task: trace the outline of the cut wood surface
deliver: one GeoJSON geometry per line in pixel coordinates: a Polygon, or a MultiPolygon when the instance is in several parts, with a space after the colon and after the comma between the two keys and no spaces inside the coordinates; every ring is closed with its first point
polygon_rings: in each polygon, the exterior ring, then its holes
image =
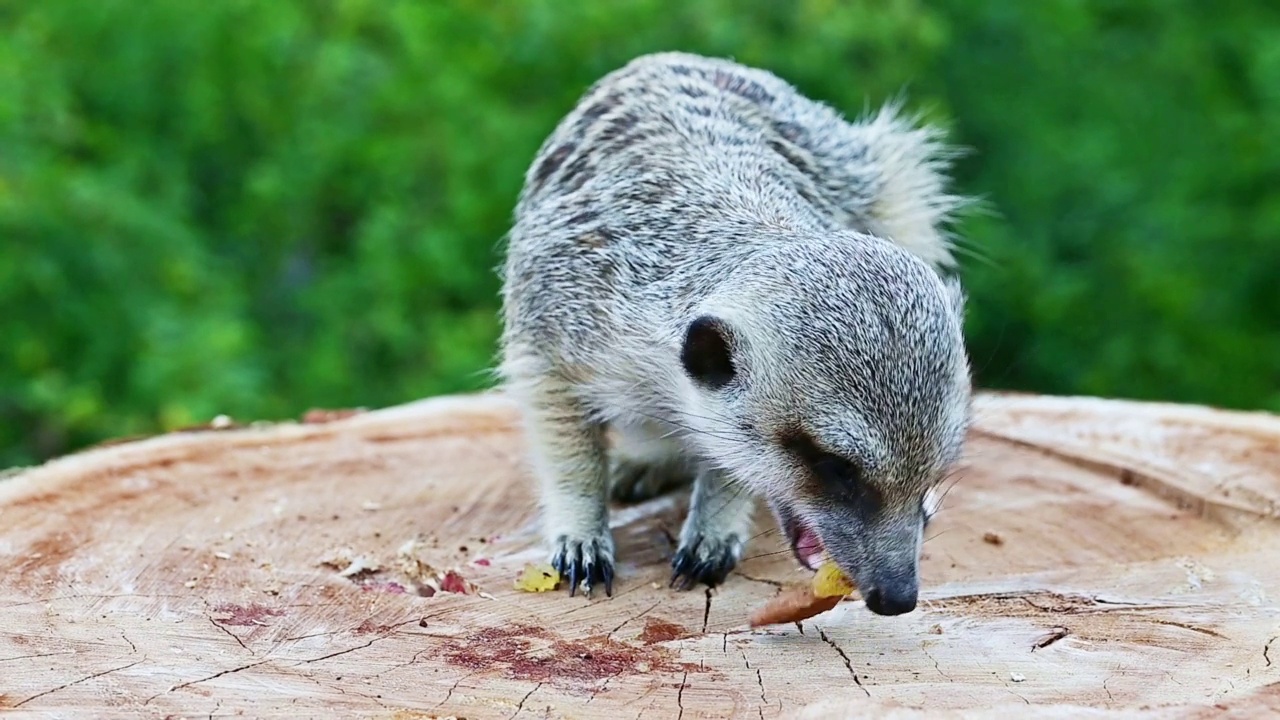
{"type": "Polygon", "coordinates": [[[904,717],[1255,717],[1280,711],[1280,417],[1172,405],[989,394],[976,402],[977,422],[963,465],[924,546],[922,604],[908,616],[875,617],[855,597],[800,625],[749,630],[747,617],[787,583],[806,581],[764,510],[742,566],[716,592],[668,590],[669,560],[686,500],[681,493],[613,511],[620,563],[614,598],[518,593],[512,581],[525,564],[544,560],[514,409],[499,395],[452,397],[317,422],[178,433],[85,451],[0,482],[0,715],[43,717],[677,718],[904,717]]]}

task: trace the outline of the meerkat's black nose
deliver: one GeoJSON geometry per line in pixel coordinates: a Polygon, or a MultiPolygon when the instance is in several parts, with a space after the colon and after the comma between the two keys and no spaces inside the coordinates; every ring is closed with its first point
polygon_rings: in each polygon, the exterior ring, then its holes
{"type": "Polygon", "coordinates": [[[890,616],[908,613],[916,608],[918,591],[914,584],[888,584],[883,586],[871,588],[865,595],[865,603],[868,609],[879,615],[890,616]]]}

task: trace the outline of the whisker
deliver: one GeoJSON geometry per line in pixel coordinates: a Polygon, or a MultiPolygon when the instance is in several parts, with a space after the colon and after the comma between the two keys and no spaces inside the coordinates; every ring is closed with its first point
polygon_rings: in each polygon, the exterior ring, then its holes
{"type": "Polygon", "coordinates": [[[947,528],[940,531],[932,535],[925,538],[922,544],[927,543],[932,540],[955,529],[953,528],[947,528]]]}
{"type": "Polygon", "coordinates": [[[775,556],[777,555],[792,554],[791,549],[786,549],[784,550],[759,554],[743,558],[743,562],[751,560],[775,556]]]}
{"type": "MultiPolygon", "coordinates": [[[[702,420],[707,422],[720,424],[719,431],[738,435],[744,438],[753,438],[751,434],[740,427],[736,419],[713,410],[713,415],[704,415],[680,408],[674,407],[668,407],[664,409],[675,415],[690,419],[702,420]]],[[[667,418],[652,416],[648,416],[660,421],[670,422],[667,418]]],[[[640,414],[645,415],[642,411],[636,411],[640,414]]]]}
{"type": "MultiPolygon", "coordinates": [[[[743,443],[749,438],[744,435],[725,434],[715,431],[708,431],[675,421],[671,419],[643,411],[631,409],[628,412],[662,423],[671,425],[690,434],[712,437],[729,442],[743,443]]],[[[673,433],[663,434],[664,438],[670,437],[673,433]]]]}
{"type": "Polygon", "coordinates": [[[764,530],[749,537],[748,540],[754,540],[771,535],[775,533],[781,534],[781,530],[776,527],[771,527],[771,528],[764,530]]]}

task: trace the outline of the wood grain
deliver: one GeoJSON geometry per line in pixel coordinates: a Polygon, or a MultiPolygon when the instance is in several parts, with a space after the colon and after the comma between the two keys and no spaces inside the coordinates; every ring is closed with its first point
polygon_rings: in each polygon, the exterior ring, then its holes
{"type": "Polygon", "coordinates": [[[906,617],[874,617],[855,599],[796,627],[749,629],[748,616],[787,583],[805,581],[765,512],[740,570],[717,592],[667,590],[668,561],[686,499],[678,494],[613,512],[621,564],[613,599],[515,592],[512,581],[525,563],[543,560],[514,412],[500,395],[443,398],[350,416],[313,414],[312,422],[181,433],[94,449],[29,470],[0,484],[0,714],[17,717],[677,718],[892,717],[1252,717],[1280,711],[1280,421],[1274,416],[1080,398],[982,395],[967,456],[927,541],[922,606],[906,617]],[[475,587],[471,593],[431,592],[428,568],[453,571],[475,587]],[[343,575],[353,559],[378,570],[343,575]]]}

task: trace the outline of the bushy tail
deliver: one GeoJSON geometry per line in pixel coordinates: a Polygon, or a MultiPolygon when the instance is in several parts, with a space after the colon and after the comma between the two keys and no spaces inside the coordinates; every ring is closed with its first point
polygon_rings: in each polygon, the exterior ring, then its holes
{"type": "Polygon", "coordinates": [[[949,188],[951,163],[960,153],[959,149],[947,145],[940,129],[903,116],[900,111],[900,103],[894,102],[885,105],[875,114],[855,124],[854,129],[866,151],[865,159],[872,192],[867,210],[874,233],[895,242],[940,270],[955,267],[953,252],[956,238],[950,231],[960,212],[975,206],[975,200],[951,193],[949,188]]]}

